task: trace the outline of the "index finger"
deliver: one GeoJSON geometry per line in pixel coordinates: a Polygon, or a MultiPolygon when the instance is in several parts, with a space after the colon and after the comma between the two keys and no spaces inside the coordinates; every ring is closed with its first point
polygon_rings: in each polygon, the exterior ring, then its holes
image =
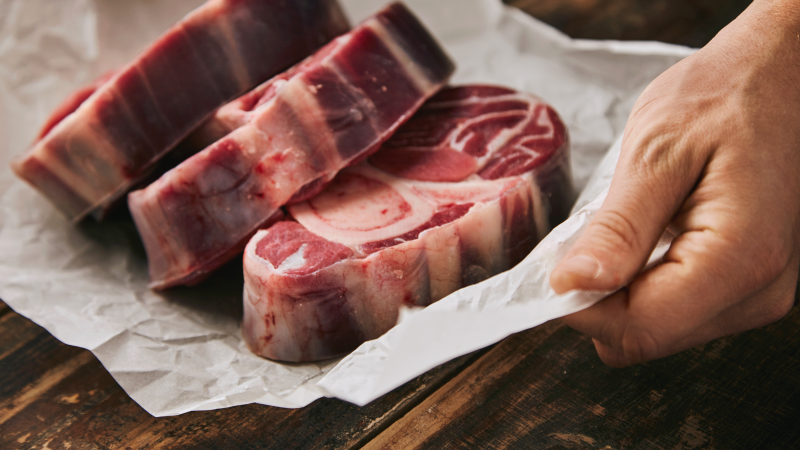
{"type": "Polygon", "coordinates": [[[598,347],[604,346],[614,350],[620,357],[617,365],[629,365],[664,357],[685,349],[686,339],[735,304],[752,295],[757,289],[752,283],[728,244],[709,230],[688,231],[677,238],[664,258],[665,262],[643,273],[627,287],[588,309],[561,319],[570,326],[594,338],[598,347]]]}

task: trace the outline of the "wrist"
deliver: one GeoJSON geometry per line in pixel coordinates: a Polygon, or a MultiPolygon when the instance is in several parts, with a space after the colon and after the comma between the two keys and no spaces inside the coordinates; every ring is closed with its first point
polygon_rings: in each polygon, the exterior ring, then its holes
{"type": "Polygon", "coordinates": [[[753,9],[769,18],[776,27],[783,28],[792,35],[797,36],[800,32],[800,1],[796,0],[755,0],[747,10],[753,9]]]}
{"type": "Polygon", "coordinates": [[[764,36],[784,39],[788,42],[798,43],[800,38],[800,0],[755,0],[731,25],[741,25],[754,34],[753,38],[760,38],[764,36]]]}
{"type": "Polygon", "coordinates": [[[761,73],[769,78],[776,76],[791,85],[800,86],[796,81],[800,70],[800,0],[755,0],[741,15],[727,26],[709,43],[710,51],[716,54],[730,64],[750,69],[753,74],[761,73]]]}

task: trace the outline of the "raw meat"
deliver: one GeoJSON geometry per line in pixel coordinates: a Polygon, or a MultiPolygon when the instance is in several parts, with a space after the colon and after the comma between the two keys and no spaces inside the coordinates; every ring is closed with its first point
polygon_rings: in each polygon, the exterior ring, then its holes
{"type": "MultiPolygon", "coordinates": [[[[447,88],[433,98],[368,161],[343,170],[324,191],[310,200],[288,207],[294,221],[283,221],[257,233],[247,246],[244,257],[245,279],[243,337],[252,352],[282,361],[310,361],[336,356],[350,351],[364,341],[377,338],[395,325],[400,305],[426,306],[461,288],[508,269],[523,259],[550,228],[546,203],[552,198],[572,203],[574,195],[570,177],[567,131],[555,111],[535,96],[489,86],[447,88]]],[[[570,205],[555,205],[553,210],[565,211],[570,205]]]]}
{"type": "Polygon", "coordinates": [[[153,164],[223,104],[298,61],[350,27],[335,0],[212,0],[191,13],[140,54],[134,62],[113,74],[108,80],[80,90],[61,105],[46,123],[39,138],[29,151],[11,164],[15,172],[47,197],[70,218],[77,221],[97,209],[104,209],[146,174],[153,164]]]}
{"type": "Polygon", "coordinates": [[[565,220],[576,196],[573,185],[569,160],[568,137],[563,123],[553,109],[531,94],[520,93],[503,87],[489,86],[467,86],[443,91],[423,107],[370,161],[378,168],[404,178],[425,181],[460,181],[476,175],[487,180],[524,173],[532,170],[535,178],[545,196],[545,203],[551,223],[556,224],[565,220]]]}
{"type": "Polygon", "coordinates": [[[233,124],[234,131],[184,162],[145,189],[129,194],[129,206],[147,251],[152,288],[160,289],[179,284],[193,284],[244,248],[247,241],[281,206],[293,201],[300,201],[318,192],[342,168],[368,156],[444,84],[453,70],[453,65],[416,18],[402,4],[392,4],[349,33],[335,40],[304,62],[239,100],[233,105],[238,121],[233,124]]]}

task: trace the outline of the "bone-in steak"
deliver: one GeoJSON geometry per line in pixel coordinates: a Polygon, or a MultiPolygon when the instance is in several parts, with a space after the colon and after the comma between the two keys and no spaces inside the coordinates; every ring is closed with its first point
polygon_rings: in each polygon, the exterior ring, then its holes
{"type": "Polygon", "coordinates": [[[548,217],[561,221],[569,205],[556,205],[551,199],[571,203],[574,198],[569,164],[567,131],[555,111],[535,96],[489,86],[467,86],[445,89],[430,100],[370,160],[343,170],[325,190],[307,201],[288,207],[294,221],[283,221],[257,233],[246,248],[244,258],[245,283],[243,337],[253,352],[274,359],[288,361],[318,360],[347,353],[366,340],[376,338],[395,325],[401,304],[425,306],[465,286],[513,267],[527,255],[553,224],[548,217]]]}
{"type": "Polygon", "coordinates": [[[339,170],[371,154],[432,95],[444,84],[453,70],[453,65],[416,18],[402,4],[392,4],[349,33],[333,41],[304,62],[231,105],[236,120],[227,124],[233,131],[204,150],[190,158],[146,188],[129,195],[129,206],[147,250],[152,287],[158,289],[178,284],[192,284],[242,250],[247,241],[265,221],[270,221],[283,205],[310,197],[327,184],[339,170]]]}
{"type": "Polygon", "coordinates": [[[336,0],[211,0],[179,22],[140,54],[135,61],[93,86],[79,90],[56,109],[43,128],[39,138],[29,151],[11,164],[15,172],[41,192],[75,222],[97,209],[103,209],[120,197],[148,172],[157,161],[223,104],[300,60],[333,38],[350,28],[336,0]]]}

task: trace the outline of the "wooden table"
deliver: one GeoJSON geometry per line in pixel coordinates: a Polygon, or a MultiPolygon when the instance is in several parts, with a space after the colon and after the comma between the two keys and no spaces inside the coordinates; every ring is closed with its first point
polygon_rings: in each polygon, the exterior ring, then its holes
{"type": "MultiPolygon", "coordinates": [[[[663,449],[791,448],[800,445],[800,308],[796,306],[785,319],[767,327],[723,339],[663,360],[624,369],[608,369],[597,357],[589,339],[556,321],[515,335],[490,348],[450,361],[362,408],[337,400],[323,399],[296,410],[253,405],[154,419],[131,400],[90,352],[61,344],[45,331],[0,303],[0,448],[42,449],[125,448],[268,448],[272,449],[387,448],[654,448],[663,449]]],[[[578,38],[656,39],[700,47],[747,6],[748,1],[712,0],[512,0],[508,1],[578,38]]]]}

